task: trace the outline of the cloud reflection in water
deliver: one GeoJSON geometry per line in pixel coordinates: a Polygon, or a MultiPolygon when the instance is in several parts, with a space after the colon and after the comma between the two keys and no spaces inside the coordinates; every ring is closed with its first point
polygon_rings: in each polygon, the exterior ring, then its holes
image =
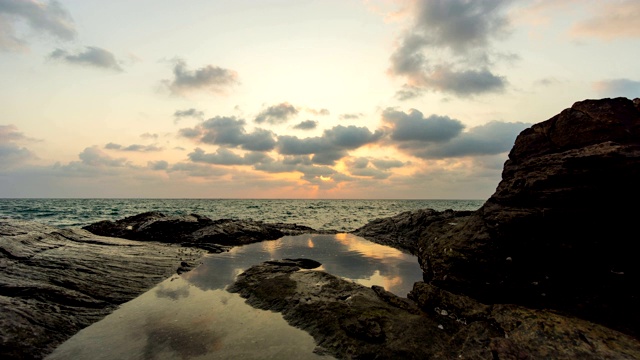
{"type": "Polygon", "coordinates": [[[379,285],[400,296],[405,296],[411,289],[414,282],[422,280],[422,273],[416,257],[386,246],[376,244],[354,235],[344,233],[332,235],[312,235],[288,236],[277,240],[258,243],[234,248],[230,252],[208,256],[198,268],[182,275],[183,278],[203,290],[223,289],[235,280],[236,276],[245,269],[268,260],[288,258],[308,258],[321,262],[324,271],[361,283],[366,286],[379,285]]]}

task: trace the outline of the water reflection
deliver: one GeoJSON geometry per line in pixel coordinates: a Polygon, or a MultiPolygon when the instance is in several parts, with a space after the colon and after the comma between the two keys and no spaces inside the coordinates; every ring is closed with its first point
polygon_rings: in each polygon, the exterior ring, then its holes
{"type": "Polygon", "coordinates": [[[400,296],[405,296],[411,289],[414,282],[422,280],[422,273],[415,257],[392,248],[373,243],[362,238],[348,234],[337,234],[333,235],[305,235],[284,237],[278,240],[263,242],[234,248],[228,253],[211,255],[196,269],[182,276],[201,289],[222,289],[234,280],[237,275],[248,267],[268,260],[288,258],[310,258],[321,262],[324,270],[332,274],[346,278],[368,286],[379,285],[400,296]]]}
{"type": "Polygon", "coordinates": [[[187,273],[166,280],[139,297],[125,304],[106,318],[84,329],[59,347],[49,356],[48,360],[69,359],[86,360],[117,359],[227,359],[234,358],[257,359],[317,359],[322,357],[312,352],[315,347],[313,339],[307,332],[289,326],[279,313],[255,309],[245,304],[243,299],[224,290],[245,269],[266,260],[288,258],[310,258],[323,263],[319,269],[352,280],[367,286],[378,285],[404,297],[415,281],[421,280],[421,271],[415,257],[385,246],[378,245],[352,235],[340,234],[336,235],[308,235],[291,237],[234,248],[228,253],[211,255],[205,258],[202,265],[187,273]]]}

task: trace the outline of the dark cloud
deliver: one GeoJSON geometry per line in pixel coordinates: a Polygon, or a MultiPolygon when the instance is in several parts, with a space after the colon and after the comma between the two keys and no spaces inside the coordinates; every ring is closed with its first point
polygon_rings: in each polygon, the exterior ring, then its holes
{"type": "Polygon", "coordinates": [[[318,121],[312,120],[305,120],[294,126],[292,127],[295,129],[304,130],[308,130],[315,129],[318,125],[318,121]]]}
{"type": "Polygon", "coordinates": [[[495,75],[487,68],[461,70],[457,70],[447,65],[440,65],[435,67],[431,73],[427,74],[428,78],[426,83],[428,87],[434,90],[455,94],[459,96],[468,96],[476,94],[489,93],[496,93],[504,91],[507,83],[504,77],[495,75]]]}
{"type": "Polygon", "coordinates": [[[194,108],[190,108],[190,109],[183,110],[179,110],[175,111],[173,115],[176,121],[176,122],[181,119],[184,118],[188,118],[203,119],[204,117],[204,112],[201,111],[194,108]]]}
{"type": "Polygon", "coordinates": [[[613,79],[609,80],[604,80],[593,83],[593,88],[597,91],[600,96],[617,97],[626,97],[631,98],[640,97],[640,81],[636,81],[628,79],[613,79]]]}
{"type": "Polygon", "coordinates": [[[374,168],[370,167],[366,167],[364,168],[354,168],[349,171],[351,175],[361,177],[369,177],[375,179],[384,179],[388,178],[391,174],[387,172],[374,168]]]}
{"type": "Polygon", "coordinates": [[[388,170],[394,168],[401,167],[405,165],[407,165],[403,162],[398,160],[378,159],[372,159],[371,162],[375,167],[381,170],[388,170]]]}
{"type": "Polygon", "coordinates": [[[503,37],[508,30],[508,21],[506,16],[502,11],[510,0],[434,0],[417,2],[417,20],[414,30],[419,31],[426,36],[425,40],[427,44],[450,49],[459,54],[466,54],[473,49],[487,47],[493,38],[503,37]]]}
{"type": "Polygon", "coordinates": [[[160,161],[149,161],[147,167],[153,170],[166,170],[170,167],[169,166],[168,162],[163,160],[158,160],[160,161]]]}
{"type": "Polygon", "coordinates": [[[57,1],[49,1],[48,3],[32,0],[0,0],[0,50],[6,50],[13,51],[26,49],[26,42],[16,36],[14,24],[19,21],[24,21],[32,29],[38,32],[48,34],[63,40],[71,40],[75,38],[76,32],[72,18],[64,7],[57,1]]]}
{"type": "Polygon", "coordinates": [[[109,143],[105,145],[105,149],[114,150],[133,152],[154,152],[163,150],[163,149],[154,145],[148,145],[134,144],[126,146],[114,143],[109,143]]]}
{"type": "Polygon", "coordinates": [[[115,57],[112,53],[102,48],[89,46],[90,47],[85,47],[85,50],[75,54],[71,54],[65,50],[59,49],[54,50],[49,56],[50,58],[63,61],[70,64],[97,67],[119,71],[123,71],[115,57]]]}
{"type": "Polygon", "coordinates": [[[347,155],[347,151],[356,149],[367,144],[375,142],[381,138],[383,134],[379,129],[373,133],[365,127],[345,126],[340,125],[331,129],[325,130],[322,137],[314,137],[301,139],[295,136],[279,136],[278,141],[277,148],[280,154],[289,155],[312,155],[312,161],[317,164],[332,165],[341,158],[347,155]]]}
{"type": "Polygon", "coordinates": [[[505,37],[509,32],[508,21],[504,10],[509,0],[435,0],[431,1],[416,1],[412,9],[414,14],[414,23],[404,34],[399,41],[399,45],[391,56],[390,74],[407,78],[407,84],[395,94],[398,99],[405,100],[419,96],[428,90],[454,94],[462,97],[486,93],[503,91],[507,84],[506,79],[493,73],[489,67],[492,63],[490,59],[491,45],[494,40],[505,37]],[[445,62],[434,54],[450,54],[449,62],[445,62]]]}
{"type": "Polygon", "coordinates": [[[388,108],[382,114],[383,121],[392,126],[391,139],[396,141],[403,142],[409,141],[442,143],[450,140],[459,135],[465,126],[458,120],[452,119],[446,116],[442,116],[432,115],[427,118],[418,110],[412,109],[407,113],[388,108]]]}
{"type": "Polygon", "coordinates": [[[360,158],[354,158],[347,162],[347,164],[350,168],[355,169],[362,169],[367,167],[369,163],[370,162],[368,158],[362,157],[358,157],[360,158]]]}
{"type": "Polygon", "coordinates": [[[471,128],[466,132],[461,133],[454,137],[443,143],[435,143],[419,141],[398,141],[398,146],[400,150],[417,157],[427,159],[440,159],[456,157],[496,155],[507,152],[511,149],[518,134],[523,130],[532,124],[518,122],[512,123],[493,121],[484,125],[471,128]]]}
{"type": "Polygon", "coordinates": [[[190,160],[196,163],[205,163],[219,165],[253,165],[261,163],[273,161],[270,157],[260,152],[250,152],[241,156],[225,148],[218,148],[215,153],[207,153],[203,150],[197,147],[193,152],[188,154],[190,160]]]}
{"type": "Polygon", "coordinates": [[[270,131],[263,129],[256,129],[251,133],[247,133],[244,127],[246,123],[244,120],[233,117],[220,117],[218,116],[205,121],[197,125],[193,128],[185,128],[180,130],[179,134],[184,137],[190,138],[198,141],[204,143],[229,147],[239,147],[245,150],[256,151],[269,151],[275,148],[276,144],[275,135],[270,131]]]}
{"type": "Polygon", "coordinates": [[[298,114],[299,110],[292,105],[286,102],[271,106],[261,112],[255,117],[254,121],[257,123],[261,123],[278,124],[287,122],[290,118],[298,114]]]}
{"type": "Polygon", "coordinates": [[[174,79],[170,80],[164,80],[163,82],[173,95],[184,95],[193,91],[208,91],[216,93],[222,93],[225,89],[238,83],[238,76],[236,72],[232,70],[210,65],[204,67],[196,70],[188,70],[185,60],[177,59],[175,63],[173,70],[174,79]]]}

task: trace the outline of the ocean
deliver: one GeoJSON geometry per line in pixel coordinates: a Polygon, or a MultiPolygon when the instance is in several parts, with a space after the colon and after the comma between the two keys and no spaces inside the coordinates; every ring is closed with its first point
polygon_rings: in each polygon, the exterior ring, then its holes
{"type": "Polygon", "coordinates": [[[375,219],[396,215],[405,211],[428,208],[440,211],[448,209],[457,210],[476,210],[482,206],[485,200],[322,200],[300,199],[0,199],[0,219],[10,218],[36,221],[50,225],[61,227],[81,227],[102,220],[115,220],[149,211],[157,211],[169,215],[194,214],[204,215],[213,219],[252,219],[257,221],[291,223],[308,226],[318,230],[333,230],[348,232],[356,229],[375,219]]]}

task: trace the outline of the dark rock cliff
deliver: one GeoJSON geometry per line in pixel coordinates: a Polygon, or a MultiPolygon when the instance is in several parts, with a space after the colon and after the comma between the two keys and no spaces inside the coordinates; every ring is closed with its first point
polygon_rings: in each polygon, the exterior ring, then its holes
{"type": "MultiPolygon", "coordinates": [[[[445,289],[468,295],[488,303],[510,303],[554,309],[602,323],[636,336],[640,333],[640,314],[635,310],[640,303],[640,263],[636,259],[640,243],[635,226],[639,213],[640,191],[640,100],[618,98],[581,101],[550,119],[525,130],[518,136],[505,164],[501,181],[496,191],[479,210],[467,216],[439,220],[443,215],[431,214],[430,221],[422,223],[416,246],[426,281],[445,289]]],[[[368,229],[360,229],[355,232],[376,241],[369,225],[368,229]]],[[[387,223],[402,224],[400,219],[387,219],[387,223]]],[[[386,234],[387,239],[396,235],[386,234]]]]}

